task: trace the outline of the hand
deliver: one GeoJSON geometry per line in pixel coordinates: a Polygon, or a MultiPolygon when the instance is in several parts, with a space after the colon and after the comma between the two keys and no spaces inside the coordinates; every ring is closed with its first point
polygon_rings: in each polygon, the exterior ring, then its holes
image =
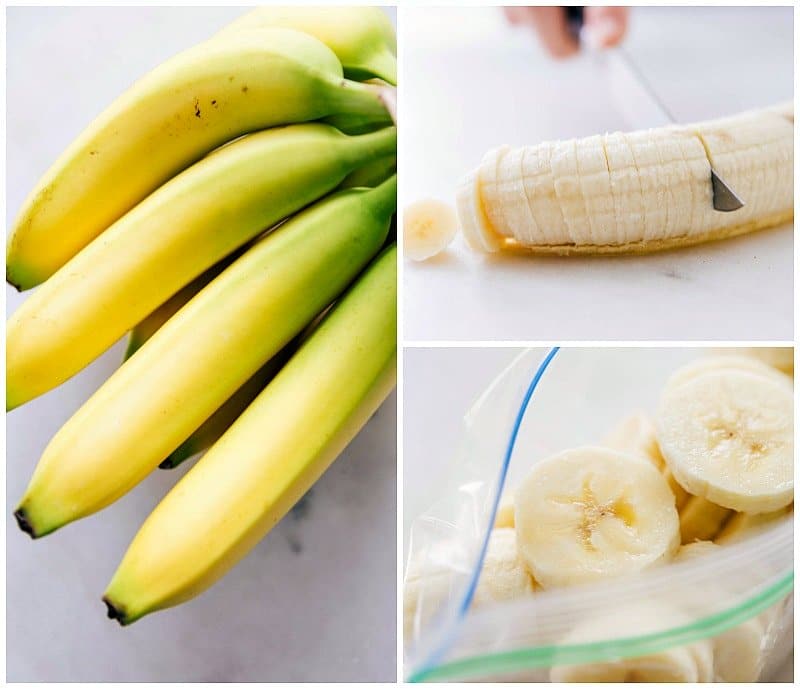
{"type": "MultiPolygon", "coordinates": [[[[565,9],[560,6],[544,6],[530,7],[515,6],[504,8],[505,15],[511,24],[531,27],[535,30],[548,53],[555,58],[566,58],[579,52],[579,44],[568,28],[565,9]]],[[[629,13],[629,7],[605,7],[587,6],[584,10],[584,21],[586,29],[591,32],[599,47],[606,48],[619,44],[626,33],[629,13]]]]}

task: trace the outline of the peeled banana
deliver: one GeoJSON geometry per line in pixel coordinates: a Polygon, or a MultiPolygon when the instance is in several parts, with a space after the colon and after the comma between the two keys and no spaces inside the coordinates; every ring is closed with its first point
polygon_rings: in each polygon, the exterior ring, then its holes
{"type": "Polygon", "coordinates": [[[328,125],[311,123],[272,129],[247,136],[222,148],[174,178],[130,211],[56,273],[13,314],[7,325],[7,408],[13,408],[59,385],[91,362],[172,295],[238,247],[336,187],[348,174],[370,160],[395,153],[396,131],[393,127],[357,137],[347,137],[328,125]]]}
{"type": "Polygon", "coordinates": [[[515,523],[520,553],[537,583],[544,588],[588,582],[638,571],[671,558],[679,546],[679,524],[673,496],[665,480],[655,467],[637,457],[600,447],[583,447],[565,451],[537,463],[515,491],[515,523]]]}
{"type": "Polygon", "coordinates": [[[403,212],[403,255],[415,261],[423,261],[440,253],[451,243],[457,232],[458,222],[455,212],[449,204],[433,199],[425,199],[408,205],[403,212]]]}
{"type": "Polygon", "coordinates": [[[133,357],[124,363],[57,433],[45,450],[15,514],[22,529],[37,538],[69,522],[102,509],[136,485],[241,387],[261,366],[291,340],[349,284],[384,244],[396,206],[396,176],[374,189],[353,189],[339,192],[306,209],[254,245],[163,326],[133,357]]]}
{"type": "Polygon", "coordinates": [[[463,234],[471,247],[479,251],[518,250],[550,254],[597,254],[649,252],[738,235],[786,222],[793,217],[793,111],[790,103],[780,109],[770,108],[713,121],[624,134],[619,132],[577,140],[544,143],[523,149],[504,147],[487,152],[478,169],[468,175],[458,190],[458,212],[463,234]],[[745,202],[743,209],[728,213],[717,212],[712,205],[711,165],[745,202]]]}
{"type": "Polygon", "coordinates": [[[341,63],[329,48],[312,36],[291,29],[269,28],[238,34],[234,40],[209,40],[168,60],[140,80],[101,114],[55,162],[26,200],[14,224],[7,251],[7,280],[22,291],[43,282],[101,233],[154,190],[213,149],[241,135],[274,126],[313,120],[341,113],[371,116],[392,123],[376,86],[344,80],[341,63]]]}
{"type": "Polygon", "coordinates": [[[481,572],[473,598],[473,604],[477,606],[521,597],[532,594],[536,584],[519,554],[514,528],[499,528],[491,532],[481,572]]]}
{"type": "Polygon", "coordinates": [[[245,14],[224,28],[217,36],[234,38],[243,31],[273,27],[293,29],[312,35],[330,48],[341,62],[346,77],[356,80],[379,78],[395,86],[397,80],[396,49],[396,39],[393,26],[384,11],[377,7],[359,6],[317,7],[293,6],[261,6],[245,14]]]}
{"type": "Polygon", "coordinates": [[[127,625],[148,613],[182,603],[203,592],[240,560],[292,507],[344,449],[394,387],[396,376],[396,250],[393,245],[379,256],[264,391],[224,435],[159,504],[136,535],[103,596],[110,616],[127,625]]]}

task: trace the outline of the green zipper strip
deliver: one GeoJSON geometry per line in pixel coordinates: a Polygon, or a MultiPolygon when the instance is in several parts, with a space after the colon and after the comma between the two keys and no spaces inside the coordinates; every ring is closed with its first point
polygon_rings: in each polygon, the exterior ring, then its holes
{"type": "Polygon", "coordinates": [[[752,618],[776,603],[793,590],[793,570],[763,592],[737,607],[706,617],[691,624],[648,635],[568,646],[546,646],[522,649],[461,659],[414,673],[409,677],[409,682],[448,681],[503,674],[532,668],[600,662],[613,658],[642,656],[685,645],[720,634],[752,618]]]}

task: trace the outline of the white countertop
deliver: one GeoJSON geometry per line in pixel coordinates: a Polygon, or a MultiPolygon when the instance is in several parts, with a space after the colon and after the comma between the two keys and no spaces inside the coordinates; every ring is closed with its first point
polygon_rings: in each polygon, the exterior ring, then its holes
{"type": "MultiPolygon", "coordinates": [[[[447,252],[426,263],[403,262],[405,340],[706,340],[788,340],[792,338],[792,228],[786,227],[693,248],[638,257],[564,259],[485,255],[471,251],[459,236],[447,252]]],[[[404,8],[401,17],[404,32],[401,110],[401,205],[432,196],[453,203],[456,185],[464,174],[478,165],[485,151],[502,144],[517,146],[626,128],[625,119],[587,56],[559,63],[545,57],[533,35],[507,26],[498,8],[404,8]]],[[[634,8],[626,47],[680,122],[702,120],[791,99],[793,92],[793,8],[702,7],[634,8]]]]}
{"type": "MultiPolygon", "coordinates": [[[[188,467],[169,472],[157,471],[127,496],[102,512],[34,543],[19,531],[10,515],[7,519],[7,680],[17,682],[105,682],[394,681],[396,674],[396,397],[394,393],[316,486],[302,508],[287,516],[255,550],[212,589],[188,604],[149,616],[126,629],[107,619],[100,595],[143,519],[188,467]]],[[[96,114],[138,77],[178,50],[204,39],[241,12],[242,8],[9,8],[7,85],[8,222],[42,172],[96,114]]],[[[67,384],[7,415],[7,515],[22,494],[42,450],[58,428],[120,363],[123,347],[117,346],[67,384]]],[[[6,287],[9,314],[26,297],[6,287]]]]}

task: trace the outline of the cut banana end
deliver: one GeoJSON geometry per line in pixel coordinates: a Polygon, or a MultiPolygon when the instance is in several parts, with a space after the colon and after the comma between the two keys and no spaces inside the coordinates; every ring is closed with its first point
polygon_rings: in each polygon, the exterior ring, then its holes
{"type": "Polygon", "coordinates": [[[644,458],[651,462],[657,469],[661,470],[665,464],[657,443],[655,426],[647,415],[642,412],[635,412],[625,418],[613,428],[611,432],[602,440],[601,445],[623,452],[636,455],[644,458]]]}
{"type": "Polygon", "coordinates": [[[502,245],[504,239],[494,232],[485,213],[481,196],[477,171],[468,175],[462,182],[457,191],[457,214],[462,233],[468,245],[474,250],[492,253],[498,251],[502,245]]]}
{"type": "Polygon", "coordinates": [[[518,598],[532,594],[535,589],[534,581],[519,555],[516,537],[513,527],[492,530],[480,576],[473,600],[475,606],[518,598]]]}
{"type": "Polygon", "coordinates": [[[770,512],[787,506],[793,500],[793,393],[789,386],[765,377],[742,371],[724,370],[705,373],[678,386],[668,386],[661,400],[656,424],[659,445],[666,462],[678,483],[691,494],[703,497],[718,505],[743,512],[753,513],[770,512]]]}
{"type": "MultiPolygon", "coordinates": [[[[550,672],[550,682],[617,682],[621,683],[646,682],[709,682],[713,680],[713,649],[710,642],[703,640],[690,645],[667,649],[656,653],[637,657],[623,658],[588,664],[554,666],[550,672]]],[[[686,625],[691,621],[683,612],[665,604],[650,602],[627,607],[591,619],[577,627],[563,640],[562,645],[570,645],[642,636],[686,625]]]]}
{"type": "Polygon", "coordinates": [[[699,496],[689,496],[687,502],[679,511],[681,538],[681,544],[691,544],[697,541],[707,541],[714,538],[720,531],[727,520],[735,514],[732,510],[717,505],[699,496]]]}
{"type": "Polygon", "coordinates": [[[404,209],[403,218],[403,250],[405,256],[415,261],[423,261],[440,253],[451,243],[458,229],[458,220],[455,212],[450,205],[437,200],[427,199],[410,204],[404,209]]]}
{"type": "Polygon", "coordinates": [[[537,463],[515,493],[515,525],[520,553],[536,581],[544,588],[588,582],[634,572],[672,557],[679,544],[679,524],[674,497],[662,475],[652,465],[637,458],[603,447],[583,447],[566,451],[537,463]]]}

